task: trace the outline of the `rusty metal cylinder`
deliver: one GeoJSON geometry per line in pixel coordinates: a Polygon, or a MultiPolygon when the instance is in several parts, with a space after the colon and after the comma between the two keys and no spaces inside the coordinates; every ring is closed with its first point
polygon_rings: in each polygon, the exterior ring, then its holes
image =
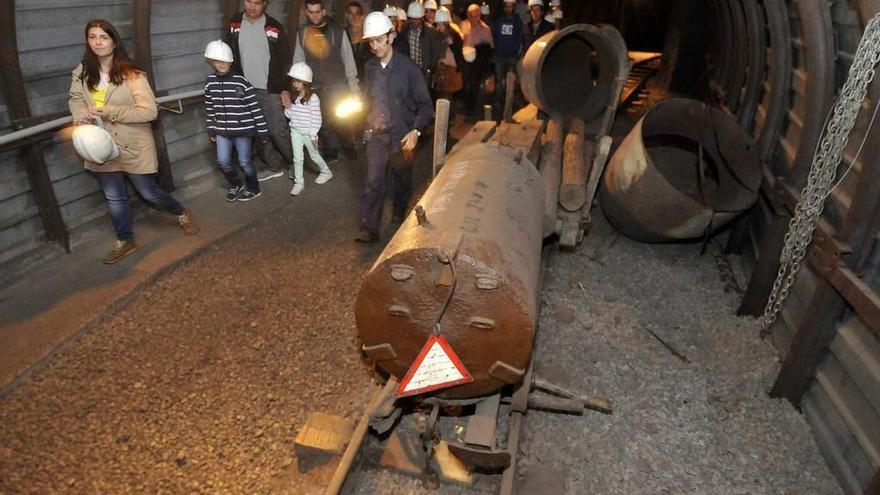
{"type": "Polygon", "coordinates": [[[422,224],[413,213],[406,219],[365,277],[355,304],[356,323],[365,354],[393,377],[403,378],[433,331],[439,317],[439,331],[473,377],[473,382],[437,391],[433,394],[446,398],[470,398],[491,394],[505,385],[522,381],[532,353],[538,308],[542,226],[543,184],[536,167],[512,148],[491,142],[476,144],[450,157],[419,202],[424,211],[422,224]]]}
{"type": "Polygon", "coordinates": [[[603,211],[613,225],[628,237],[645,242],[659,242],[692,239],[703,236],[707,229],[718,229],[755,204],[761,180],[760,165],[754,145],[731,116],[696,100],[675,98],[660,101],[640,120],[622,142],[606,168],[600,197],[603,211]]]}
{"type": "Polygon", "coordinates": [[[559,192],[562,173],[562,162],[564,131],[564,126],[562,120],[558,118],[551,118],[545,132],[540,161],[540,169],[544,185],[544,207],[543,236],[546,237],[554,233],[556,228],[559,192]]]}
{"type": "Polygon", "coordinates": [[[585,156],[588,147],[591,155],[592,145],[585,147],[584,137],[585,127],[584,121],[580,119],[573,119],[570,123],[568,132],[565,139],[561,183],[559,193],[559,203],[566,210],[572,212],[579,211],[584,205],[586,201],[586,184],[588,172],[585,156]]]}
{"type": "Polygon", "coordinates": [[[599,27],[591,24],[575,24],[546,34],[531,45],[517,66],[517,70],[523,93],[529,102],[551,115],[560,115],[566,118],[578,117],[588,121],[601,114],[617,95],[613,94],[617,79],[624,77],[628,69],[628,60],[625,42],[617,30],[610,26],[599,27]]]}

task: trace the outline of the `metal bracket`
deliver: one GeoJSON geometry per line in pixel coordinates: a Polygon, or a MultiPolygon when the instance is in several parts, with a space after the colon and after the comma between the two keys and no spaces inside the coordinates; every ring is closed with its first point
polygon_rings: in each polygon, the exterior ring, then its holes
{"type": "Polygon", "coordinates": [[[163,105],[157,105],[160,110],[164,110],[179,115],[184,113],[181,99],[176,100],[177,108],[168,107],[163,105]]]}

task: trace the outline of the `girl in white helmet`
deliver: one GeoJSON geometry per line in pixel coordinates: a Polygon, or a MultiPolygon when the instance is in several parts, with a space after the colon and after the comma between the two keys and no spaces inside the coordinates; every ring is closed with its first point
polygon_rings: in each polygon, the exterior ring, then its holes
{"type": "Polygon", "coordinates": [[[332,179],[333,175],[325,160],[321,156],[317,148],[318,140],[318,133],[322,124],[322,117],[319,96],[312,90],[313,71],[304,61],[293,64],[288,74],[292,81],[293,96],[290,105],[285,110],[286,117],[290,119],[291,139],[293,150],[293,176],[294,184],[289,194],[295,196],[299,195],[304,189],[303,165],[304,161],[303,147],[307,150],[311,159],[319,169],[319,174],[315,180],[315,184],[324,184],[332,179]]]}

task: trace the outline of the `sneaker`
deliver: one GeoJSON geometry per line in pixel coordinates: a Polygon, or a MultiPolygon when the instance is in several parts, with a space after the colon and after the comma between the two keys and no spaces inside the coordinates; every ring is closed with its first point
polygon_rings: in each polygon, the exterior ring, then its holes
{"type": "Polygon", "coordinates": [[[194,235],[198,233],[200,229],[199,225],[193,220],[191,210],[185,208],[182,214],[177,216],[179,225],[185,235],[194,235]]]}
{"type": "Polygon", "coordinates": [[[104,257],[103,262],[106,264],[114,264],[137,249],[137,245],[133,239],[131,240],[117,240],[114,249],[104,257]]]}
{"type": "Polygon", "coordinates": [[[275,178],[283,176],[284,172],[280,170],[276,171],[268,170],[262,170],[257,173],[257,177],[259,182],[266,181],[275,178]]]}
{"type": "Polygon", "coordinates": [[[241,193],[237,199],[237,201],[242,201],[244,202],[249,201],[258,197],[262,194],[261,191],[255,192],[245,189],[241,193]]]}
{"type": "Polygon", "coordinates": [[[376,233],[368,231],[369,230],[362,229],[354,240],[355,242],[362,243],[374,243],[378,241],[378,236],[376,233]]]}
{"type": "Polygon", "coordinates": [[[290,195],[294,196],[298,196],[304,189],[304,184],[302,183],[295,183],[290,191],[290,195]]]}
{"type": "Polygon", "coordinates": [[[230,187],[226,194],[226,200],[231,202],[236,200],[244,189],[244,186],[234,186],[230,187]]]}
{"type": "Polygon", "coordinates": [[[314,182],[317,184],[324,184],[330,181],[333,177],[332,171],[328,170],[320,172],[316,178],[314,182]]]}

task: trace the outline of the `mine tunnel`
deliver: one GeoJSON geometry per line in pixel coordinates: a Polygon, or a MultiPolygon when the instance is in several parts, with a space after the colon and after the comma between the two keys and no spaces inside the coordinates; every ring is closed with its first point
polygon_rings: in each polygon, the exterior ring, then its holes
{"type": "Polygon", "coordinates": [[[873,78],[880,55],[880,3],[864,0],[415,0],[31,0],[0,3],[0,189],[0,493],[194,493],[509,494],[728,493],[880,494],[880,134],[873,128],[879,88],[873,78]]]}

